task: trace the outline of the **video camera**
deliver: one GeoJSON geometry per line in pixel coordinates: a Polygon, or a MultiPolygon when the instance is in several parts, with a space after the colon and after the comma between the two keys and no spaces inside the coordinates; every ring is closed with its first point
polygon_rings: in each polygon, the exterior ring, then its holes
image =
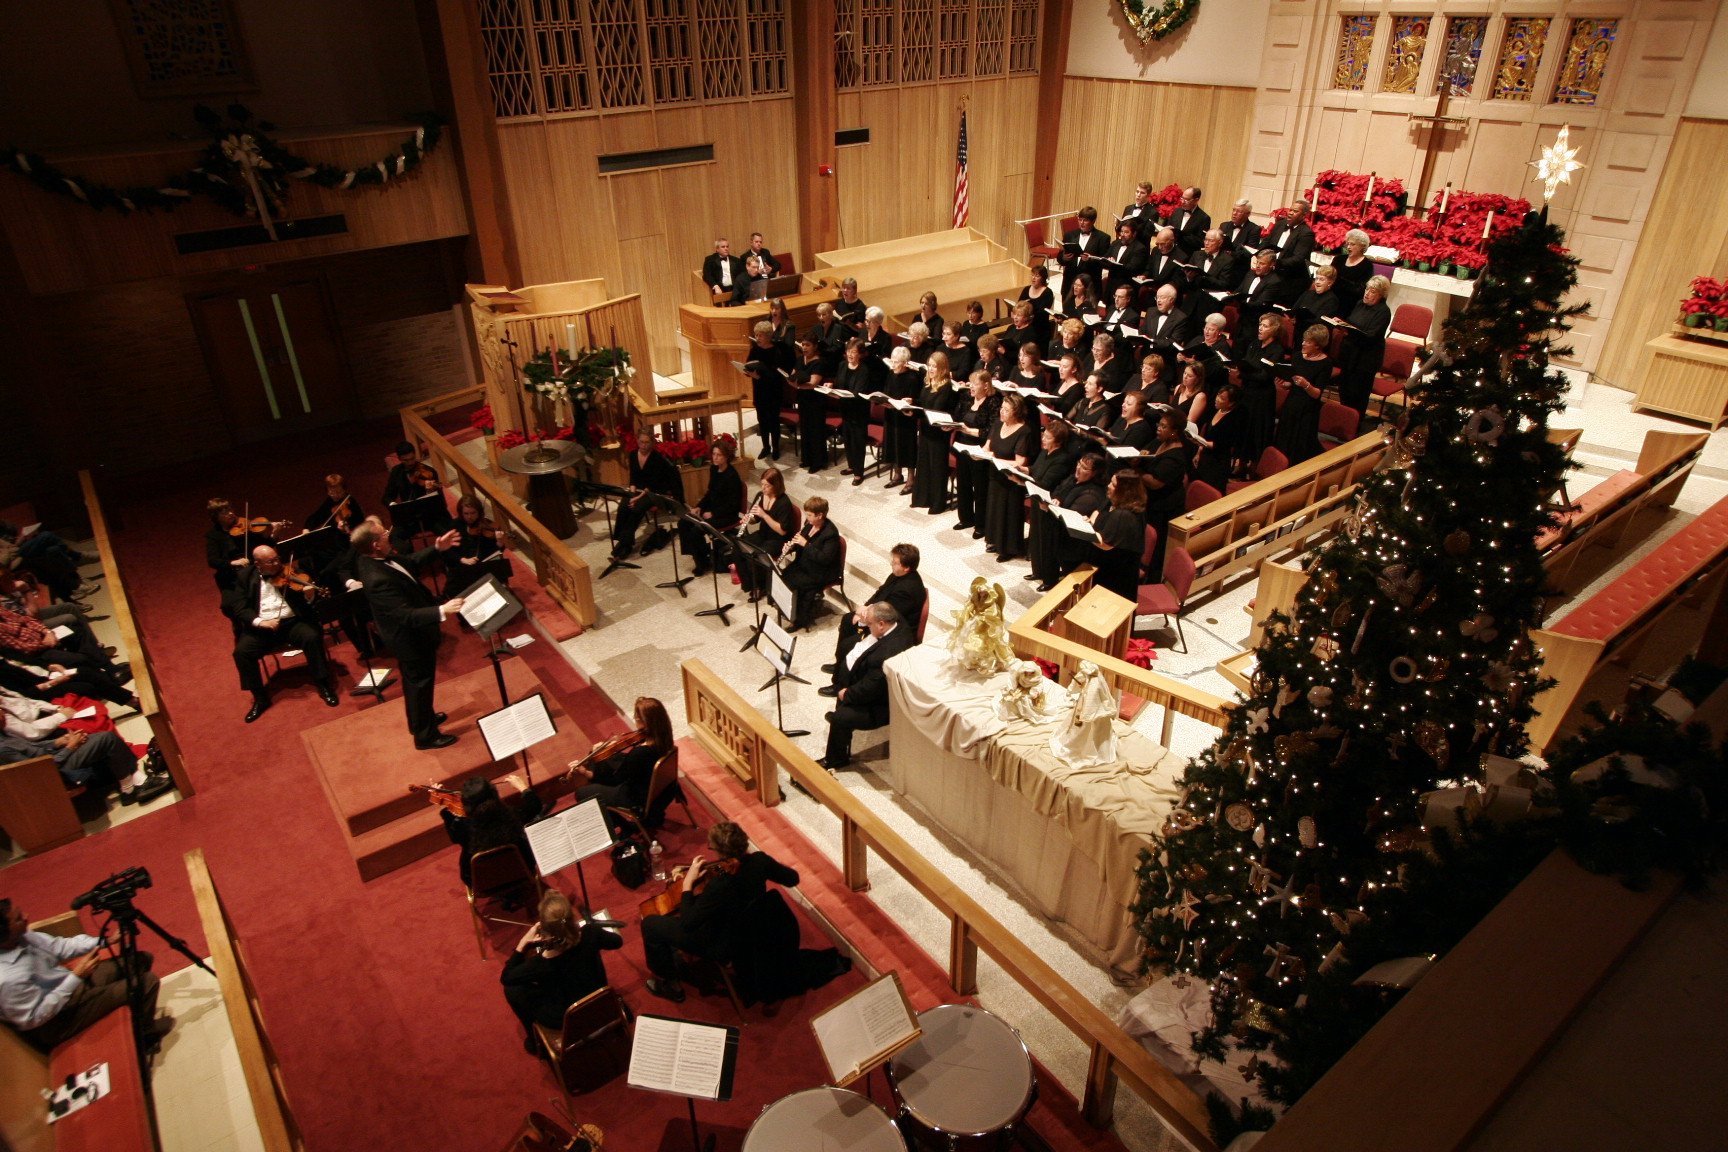
{"type": "Polygon", "coordinates": [[[91,907],[101,912],[112,912],[130,906],[133,898],[139,889],[152,887],[153,882],[148,870],[141,866],[132,866],[112,875],[72,900],[70,907],[75,910],[91,907]]]}

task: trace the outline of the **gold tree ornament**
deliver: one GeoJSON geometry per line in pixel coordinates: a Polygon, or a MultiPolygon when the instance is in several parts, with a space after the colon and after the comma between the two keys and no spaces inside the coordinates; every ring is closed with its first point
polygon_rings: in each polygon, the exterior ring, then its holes
{"type": "Polygon", "coordinates": [[[1571,183],[1571,174],[1586,167],[1576,159],[1581,147],[1570,147],[1569,142],[1569,125],[1563,125],[1553,144],[1543,148],[1539,159],[1528,164],[1537,170],[1537,178],[1542,181],[1544,188],[1543,198],[1545,203],[1551,199],[1561,185],[1571,183]]]}

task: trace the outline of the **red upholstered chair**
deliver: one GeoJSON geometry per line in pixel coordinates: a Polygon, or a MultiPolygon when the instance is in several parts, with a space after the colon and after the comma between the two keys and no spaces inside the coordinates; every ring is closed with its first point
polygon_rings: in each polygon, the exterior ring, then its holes
{"type": "Polygon", "coordinates": [[[922,644],[924,640],[930,613],[930,598],[926,592],[920,611],[915,637],[917,643],[922,644]]]}
{"type": "Polygon", "coordinates": [[[879,402],[871,402],[870,414],[866,429],[867,437],[867,448],[873,450],[877,464],[877,473],[881,474],[887,467],[882,457],[885,439],[884,423],[886,415],[886,406],[879,402]]]}
{"type": "Polygon", "coordinates": [[[1187,649],[1181,623],[1181,612],[1197,571],[1191,556],[1184,547],[1175,546],[1166,549],[1163,581],[1152,584],[1143,584],[1139,587],[1136,608],[1136,616],[1159,614],[1167,620],[1175,619],[1181,651],[1187,653],[1187,649]]]}
{"type": "Polygon", "coordinates": [[[1185,491],[1185,512],[1193,512],[1216,500],[1221,499],[1223,494],[1204,481],[1194,480],[1189,483],[1185,491]]]}
{"type": "Polygon", "coordinates": [[[1029,253],[1029,261],[1053,259],[1061,252],[1060,245],[1047,243],[1047,222],[1043,220],[1029,221],[1023,226],[1029,253]]]}
{"type": "Polygon", "coordinates": [[[1318,439],[1323,447],[1335,446],[1356,437],[1361,416],[1356,410],[1336,401],[1327,401],[1322,405],[1318,425],[1318,439]]]}
{"type": "Polygon", "coordinates": [[[1225,318],[1225,329],[1233,338],[1237,333],[1240,314],[1239,306],[1230,303],[1223,308],[1222,314],[1225,318]]]}
{"type": "Polygon", "coordinates": [[[526,927],[529,921],[483,916],[479,908],[480,901],[525,893],[529,895],[523,906],[534,908],[545,890],[544,881],[515,843],[487,849],[473,855],[470,860],[470,877],[465,889],[482,959],[486,956],[485,920],[526,927]]]}
{"type": "Polygon", "coordinates": [[[1426,306],[1408,303],[1403,303],[1398,306],[1394,313],[1391,328],[1391,333],[1409,337],[1421,344],[1426,344],[1430,336],[1433,320],[1433,310],[1426,306]]]}
{"type": "Polygon", "coordinates": [[[561,1029],[555,1030],[536,1024],[535,1033],[566,1095],[582,1094],[596,1090],[625,1072],[629,1064],[631,1047],[630,1018],[625,1003],[615,990],[609,986],[600,988],[574,1003],[566,1010],[561,1029]]]}
{"type": "Polygon", "coordinates": [[[1383,356],[1382,364],[1373,381],[1370,406],[1375,414],[1384,418],[1386,406],[1395,403],[1402,408],[1404,401],[1405,387],[1415,366],[1416,346],[1400,341],[1388,340],[1383,356]]]}
{"type": "MultiPolygon", "coordinates": [[[[1289,461],[1285,454],[1275,447],[1269,446],[1262,452],[1254,471],[1254,480],[1265,479],[1289,467],[1289,461]]],[[[1227,486],[1228,492],[1234,492],[1249,485],[1254,481],[1231,480],[1227,486]]]]}
{"type": "Polygon", "coordinates": [[[773,258],[778,265],[780,276],[795,275],[797,271],[794,254],[790,252],[772,253],[773,258]]]}
{"type": "Polygon", "coordinates": [[[1138,568],[1141,580],[1147,579],[1157,547],[1159,536],[1157,529],[1149,524],[1144,527],[1144,540],[1143,549],[1138,568]]]}

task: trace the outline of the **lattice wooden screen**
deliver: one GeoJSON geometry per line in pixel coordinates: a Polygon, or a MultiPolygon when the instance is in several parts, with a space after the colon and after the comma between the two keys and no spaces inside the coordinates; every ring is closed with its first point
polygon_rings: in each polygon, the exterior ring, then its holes
{"type": "Polygon", "coordinates": [[[841,89],[929,83],[963,78],[1037,74],[1042,0],[835,0],[836,85],[841,89]]]}

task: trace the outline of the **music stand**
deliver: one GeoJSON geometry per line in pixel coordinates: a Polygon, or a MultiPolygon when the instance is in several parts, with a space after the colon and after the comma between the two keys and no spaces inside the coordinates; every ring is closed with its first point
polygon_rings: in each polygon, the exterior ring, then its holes
{"type": "Polygon", "coordinates": [[[448,514],[443,489],[434,489],[409,499],[388,504],[392,525],[399,524],[408,535],[412,536],[431,529],[427,527],[427,514],[435,507],[439,513],[448,514]]]}
{"type": "Polygon", "coordinates": [[[721,542],[725,534],[693,512],[687,512],[682,521],[707,538],[711,561],[710,566],[715,604],[713,608],[699,610],[694,614],[698,617],[714,616],[720,618],[724,627],[731,625],[727,613],[736,605],[720,603],[718,572],[721,562],[721,542]]]}
{"type": "Polygon", "coordinates": [[[462,598],[464,602],[459,614],[465,622],[488,641],[488,658],[492,663],[502,706],[508,707],[510,702],[501,665],[505,652],[498,641],[497,632],[524,611],[524,606],[493,574],[469,588],[462,598]]]}
{"type": "Polygon", "coordinates": [[[730,1100],[735,1076],[740,1029],[736,1026],[720,1026],[643,1013],[636,1018],[627,1084],[632,1087],[686,1097],[694,1152],[712,1152],[717,1136],[712,1132],[704,1142],[695,1116],[694,1099],[699,1098],[722,1102],[730,1100]]]}
{"type": "Polygon", "coordinates": [[[543,695],[537,692],[514,704],[507,704],[495,712],[478,717],[478,727],[494,763],[500,762],[518,754],[529,786],[533,786],[531,768],[526,749],[549,738],[557,732],[543,695]]]}
{"type": "Polygon", "coordinates": [[[630,494],[629,489],[596,481],[578,479],[573,483],[573,491],[580,497],[590,497],[597,496],[601,498],[599,502],[605,513],[607,524],[607,539],[611,539],[613,522],[612,507],[606,498],[611,497],[620,499],[627,498],[630,494]]]}
{"type": "Polygon", "coordinates": [[[784,728],[783,704],[780,683],[783,678],[797,678],[790,673],[792,659],[796,645],[796,637],[788,636],[782,629],[781,636],[787,636],[789,643],[782,649],[765,630],[758,638],[768,637],[768,646],[772,651],[765,651],[759,642],[754,649],[774,669],[775,675],[758,690],[764,690],[771,686],[775,689],[776,701],[776,727],[785,737],[794,738],[810,735],[808,730],[788,730],[784,728]]]}
{"type": "Polygon", "coordinates": [[[796,638],[776,621],[772,619],[764,619],[762,633],[775,648],[788,654],[787,668],[784,672],[777,668],[773,680],[764,682],[759,691],[765,690],[777,679],[788,679],[808,686],[810,682],[790,671],[790,655],[796,638]]]}
{"type": "MultiPolygon", "coordinates": [[[[671,580],[656,584],[656,588],[675,588],[684,599],[688,597],[686,585],[695,579],[694,575],[681,577],[679,571],[680,535],[675,528],[670,532],[673,575],[671,580]]],[[[690,518],[690,509],[675,498],[657,493],[651,493],[648,498],[649,505],[671,514],[676,523],[690,518]]]]}
{"type": "MultiPolygon", "coordinates": [[[[748,567],[753,583],[759,570],[773,571],[773,558],[767,551],[748,539],[741,531],[733,540],[735,559],[741,573],[748,567]]],[[[755,643],[762,630],[764,617],[761,601],[763,597],[759,596],[750,604],[755,614],[755,622],[740,648],[740,652],[749,650],[755,643]]]]}

